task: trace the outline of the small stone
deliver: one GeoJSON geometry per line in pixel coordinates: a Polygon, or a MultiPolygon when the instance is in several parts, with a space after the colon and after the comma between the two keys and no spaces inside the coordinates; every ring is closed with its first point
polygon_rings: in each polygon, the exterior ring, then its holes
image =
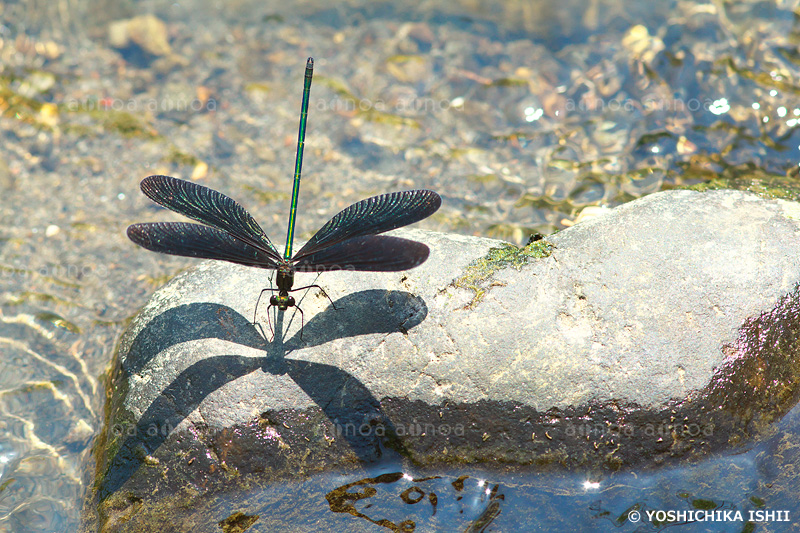
{"type": "Polygon", "coordinates": [[[57,125],[59,121],[58,109],[56,105],[52,103],[44,103],[41,107],[39,111],[39,122],[44,125],[51,127],[53,127],[57,125]]]}
{"type": "Polygon", "coordinates": [[[155,56],[166,56],[173,53],[168,42],[166,24],[153,15],[145,15],[113,22],[109,25],[108,36],[111,47],[122,48],[135,44],[148,53],[155,56]]]}
{"type": "Polygon", "coordinates": [[[207,176],[209,167],[207,163],[200,161],[195,166],[192,172],[191,177],[192,180],[202,180],[207,176]]]}

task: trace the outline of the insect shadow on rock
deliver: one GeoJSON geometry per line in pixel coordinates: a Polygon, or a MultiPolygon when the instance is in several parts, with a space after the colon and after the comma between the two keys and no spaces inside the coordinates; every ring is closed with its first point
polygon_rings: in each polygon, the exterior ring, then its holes
{"type": "MultiPolygon", "coordinates": [[[[270,330],[269,308],[274,307],[283,312],[293,306],[301,313],[301,340],[304,323],[303,313],[289,292],[316,287],[333,303],[323,289],[316,285],[293,288],[294,272],[321,272],[337,270],[388,272],[401,271],[416,267],[428,259],[429,249],[425,244],[406,239],[378,234],[417,222],[436,212],[442,203],[437,192],[422,189],[388,193],[362,200],[344,209],[324,224],[296,254],[292,255],[292,245],[297,209],[307,115],[314,59],[309,58],[306,66],[296,161],[285,250],[282,256],[255,220],[239,203],[218,191],[187,181],[167,176],[158,175],[146,177],[140,185],[144,194],[160,205],[202,223],[164,222],[134,224],[128,227],[126,235],[135,243],[149,250],[172,255],[222,260],[243,265],[276,270],[277,295],[272,294],[267,314],[270,330]]],[[[261,291],[257,300],[253,323],[257,324],[257,308],[264,291],[275,292],[273,287],[261,291]]]]}

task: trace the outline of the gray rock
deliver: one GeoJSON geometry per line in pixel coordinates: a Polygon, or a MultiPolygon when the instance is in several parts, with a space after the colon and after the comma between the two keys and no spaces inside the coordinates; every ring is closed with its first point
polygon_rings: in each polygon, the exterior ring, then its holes
{"type": "Polygon", "coordinates": [[[303,311],[267,312],[268,292],[261,300],[256,328],[251,323],[259,290],[269,286],[269,271],[205,261],[158,290],[122,339],[112,380],[114,389],[98,484],[108,521],[133,493],[153,494],[155,487],[173,493],[189,485],[210,488],[233,479],[266,480],[352,466],[397,453],[419,464],[473,463],[617,469],[697,458],[711,452],[729,450],[759,437],[797,401],[800,256],[800,204],[733,191],[670,191],[647,196],[547,238],[521,250],[495,240],[409,230],[392,233],[427,243],[432,251],[427,263],[409,272],[296,274],[295,287],[319,283],[335,304],[335,310],[319,288],[294,293],[303,311]]]}

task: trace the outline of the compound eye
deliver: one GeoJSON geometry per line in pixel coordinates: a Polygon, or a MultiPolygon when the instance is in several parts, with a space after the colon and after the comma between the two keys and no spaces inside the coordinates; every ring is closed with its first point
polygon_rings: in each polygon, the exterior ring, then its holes
{"type": "Polygon", "coordinates": [[[278,304],[278,300],[277,296],[273,295],[270,298],[270,305],[275,306],[279,305],[278,304]]]}
{"type": "Polygon", "coordinates": [[[287,306],[290,307],[295,306],[295,300],[292,296],[288,296],[287,299],[287,306]]]}

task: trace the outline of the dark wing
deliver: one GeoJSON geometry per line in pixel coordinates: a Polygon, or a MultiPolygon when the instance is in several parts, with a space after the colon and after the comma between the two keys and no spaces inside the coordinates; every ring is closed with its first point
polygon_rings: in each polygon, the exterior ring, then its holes
{"type": "Polygon", "coordinates": [[[421,264],[428,258],[429,248],[424,244],[414,241],[397,237],[368,235],[348,239],[338,244],[327,247],[296,262],[294,266],[297,271],[317,272],[341,270],[362,271],[401,271],[416,267],[421,264]]]}
{"type": "Polygon", "coordinates": [[[149,250],[161,253],[190,257],[223,260],[244,265],[277,270],[278,264],[267,249],[253,246],[221,230],[202,225],[178,222],[137,223],[128,227],[127,235],[133,242],[149,250]]]}
{"type": "Polygon", "coordinates": [[[423,219],[434,213],[441,206],[441,198],[437,193],[429,190],[413,190],[400,192],[389,193],[362,200],[344,209],[327,222],[295,255],[291,261],[299,261],[350,238],[368,235],[373,235],[408,225],[423,219]]]}
{"type": "Polygon", "coordinates": [[[143,179],[140,186],[144,194],[160,205],[198,221],[231,234],[238,239],[259,248],[266,254],[279,261],[281,257],[263,230],[248,212],[239,204],[229,197],[212,189],[187,181],[167,176],[155,175],[143,179]]]}

